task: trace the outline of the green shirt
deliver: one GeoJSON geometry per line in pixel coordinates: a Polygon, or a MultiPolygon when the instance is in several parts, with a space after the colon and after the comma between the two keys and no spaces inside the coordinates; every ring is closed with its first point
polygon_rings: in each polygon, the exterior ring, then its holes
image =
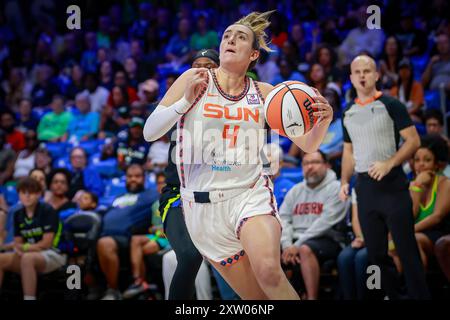
{"type": "Polygon", "coordinates": [[[198,33],[194,33],[191,37],[190,41],[190,45],[191,49],[196,50],[206,49],[210,49],[218,47],[219,44],[218,35],[215,31],[209,31],[205,33],[207,34],[202,35],[198,33]]]}
{"type": "Polygon", "coordinates": [[[55,114],[54,112],[50,112],[44,116],[41,120],[37,129],[38,137],[39,140],[49,140],[62,137],[66,133],[69,124],[72,118],[72,114],[69,112],[63,112],[59,114],[55,114]]]}
{"type": "Polygon", "coordinates": [[[431,198],[429,202],[426,206],[423,206],[420,202],[419,209],[419,213],[416,219],[416,223],[420,222],[433,213],[436,201],[437,189],[439,179],[439,175],[436,175],[432,188],[432,193],[431,198]]]}

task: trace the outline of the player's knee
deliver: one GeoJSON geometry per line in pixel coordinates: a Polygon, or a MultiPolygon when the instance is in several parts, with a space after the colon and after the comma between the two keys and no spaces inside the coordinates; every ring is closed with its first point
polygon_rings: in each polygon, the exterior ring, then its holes
{"type": "Polygon", "coordinates": [[[278,286],[282,278],[282,272],[279,261],[275,261],[275,259],[271,258],[265,258],[260,261],[254,271],[259,283],[263,286],[267,286],[274,287],[278,286]]]}

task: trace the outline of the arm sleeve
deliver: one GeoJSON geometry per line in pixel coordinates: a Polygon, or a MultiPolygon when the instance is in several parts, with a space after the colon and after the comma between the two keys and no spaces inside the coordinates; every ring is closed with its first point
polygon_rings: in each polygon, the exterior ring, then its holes
{"type": "Polygon", "coordinates": [[[390,99],[385,101],[383,101],[390,116],[393,120],[396,127],[398,131],[400,131],[404,129],[413,125],[413,123],[407,110],[406,106],[398,100],[393,98],[390,99]]]}
{"type": "Polygon", "coordinates": [[[302,233],[298,240],[295,243],[296,246],[300,246],[306,241],[310,239],[320,237],[328,231],[335,225],[341,221],[345,216],[345,212],[346,202],[342,202],[339,198],[339,187],[336,183],[336,189],[332,196],[327,199],[323,204],[324,208],[320,218],[313,222],[313,223],[306,231],[302,233]]]}
{"type": "Polygon", "coordinates": [[[174,126],[184,113],[188,111],[191,105],[184,97],[179,100],[172,105],[167,107],[159,105],[147,119],[144,128],[143,133],[145,140],[149,142],[157,140],[165,134],[174,126]]]}
{"type": "Polygon", "coordinates": [[[279,213],[282,224],[281,244],[283,251],[287,247],[291,246],[293,241],[293,235],[292,214],[293,208],[295,204],[295,196],[294,189],[291,189],[287,194],[279,210],[279,213]]]}

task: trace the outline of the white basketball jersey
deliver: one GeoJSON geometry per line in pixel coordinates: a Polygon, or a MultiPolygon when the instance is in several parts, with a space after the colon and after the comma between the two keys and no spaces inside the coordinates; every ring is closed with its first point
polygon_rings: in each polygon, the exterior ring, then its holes
{"type": "Polygon", "coordinates": [[[256,83],[252,79],[246,78],[246,88],[239,96],[233,97],[228,96],[220,90],[215,78],[209,70],[207,88],[199,95],[191,108],[178,122],[177,146],[175,159],[182,187],[192,191],[208,191],[251,187],[261,174],[262,164],[260,153],[266,140],[266,132],[262,97],[256,83]]]}

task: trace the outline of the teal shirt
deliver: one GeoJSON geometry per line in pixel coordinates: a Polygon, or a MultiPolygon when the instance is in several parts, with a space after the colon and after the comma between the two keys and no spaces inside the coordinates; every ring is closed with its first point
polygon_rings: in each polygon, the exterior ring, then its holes
{"type": "Polygon", "coordinates": [[[190,45],[191,49],[198,51],[198,50],[205,49],[213,49],[218,47],[219,45],[218,35],[217,32],[213,31],[208,31],[205,35],[201,35],[198,33],[194,33],[191,37],[190,41],[190,45]]]}
{"type": "Polygon", "coordinates": [[[100,115],[96,112],[90,112],[86,114],[75,114],[73,115],[68,127],[69,139],[74,138],[79,142],[84,136],[88,135],[90,138],[98,132],[99,128],[100,120],[100,115]]]}
{"type": "Polygon", "coordinates": [[[72,114],[66,111],[57,115],[53,112],[46,114],[41,120],[38,126],[37,131],[39,140],[49,140],[62,137],[66,132],[68,128],[70,122],[72,118],[72,114]]]}

